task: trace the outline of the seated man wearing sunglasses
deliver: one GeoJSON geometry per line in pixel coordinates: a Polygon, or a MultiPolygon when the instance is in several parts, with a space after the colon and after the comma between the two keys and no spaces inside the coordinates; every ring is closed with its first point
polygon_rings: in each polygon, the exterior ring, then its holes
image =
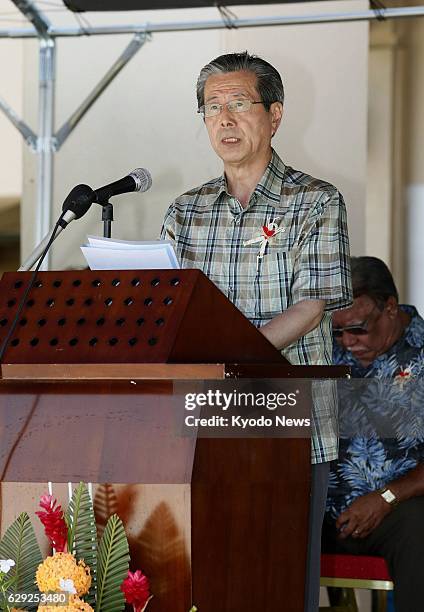
{"type": "Polygon", "coordinates": [[[396,612],[415,612],[423,608],[424,594],[424,337],[424,321],[413,306],[398,305],[398,294],[390,271],[382,261],[373,257],[351,258],[354,301],[351,307],[333,314],[334,364],[351,366],[353,378],[371,379],[349,383],[348,387],[340,390],[339,398],[341,425],[339,458],[332,463],[325,524],[323,531],[323,551],[384,556],[393,579],[396,612]]]}

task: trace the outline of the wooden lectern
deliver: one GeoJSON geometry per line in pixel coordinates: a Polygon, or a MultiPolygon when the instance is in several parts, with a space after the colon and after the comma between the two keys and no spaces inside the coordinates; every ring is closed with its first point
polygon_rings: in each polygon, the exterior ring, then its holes
{"type": "MultiPolygon", "coordinates": [[[[187,612],[193,602],[201,612],[256,612],[260,610],[303,611],[310,483],[310,443],[309,439],[245,438],[231,439],[211,438],[195,440],[178,436],[173,419],[173,383],[184,380],[216,380],[228,378],[327,378],[345,375],[344,368],[293,368],[199,270],[154,270],[150,271],[76,271],[39,273],[24,307],[1,364],[0,403],[0,463],[2,481],[44,482],[51,481],[138,482],[167,486],[171,483],[189,486],[190,525],[185,525],[190,535],[189,564],[176,564],[167,574],[177,586],[173,600],[163,584],[149,605],[151,612],[187,612]]],[[[5,273],[0,283],[0,342],[6,337],[30,278],[30,273],[5,273]]]]}

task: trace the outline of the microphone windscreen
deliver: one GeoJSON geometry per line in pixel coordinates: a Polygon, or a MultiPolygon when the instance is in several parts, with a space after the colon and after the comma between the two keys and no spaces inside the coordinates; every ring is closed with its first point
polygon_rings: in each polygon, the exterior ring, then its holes
{"type": "Polygon", "coordinates": [[[141,168],[137,168],[131,172],[130,175],[136,182],[136,187],[135,191],[139,191],[144,192],[150,189],[152,185],[152,178],[150,173],[147,169],[141,168]]]}
{"type": "Polygon", "coordinates": [[[86,213],[90,207],[93,201],[93,192],[92,188],[85,184],[79,184],[73,188],[66,198],[63,204],[62,209],[63,212],[70,210],[75,213],[75,218],[78,219],[86,213]]]}

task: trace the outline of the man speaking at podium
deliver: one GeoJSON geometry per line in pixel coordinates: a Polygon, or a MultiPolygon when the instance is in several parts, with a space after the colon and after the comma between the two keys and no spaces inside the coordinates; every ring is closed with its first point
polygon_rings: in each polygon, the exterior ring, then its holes
{"type": "MultiPolygon", "coordinates": [[[[334,186],[285,165],[271,146],[271,139],[279,128],[283,114],[284,88],[279,72],[266,61],[245,52],[222,55],[208,64],[201,70],[197,83],[198,111],[203,117],[213,149],[224,163],[224,174],[180,196],[172,203],[165,217],[161,238],[173,241],[182,267],[201,269],[234,304],[292,364],[315,365],[330,365],[332,357],[331,311],[349,306],[352,301],[345,205],[342,196],[334,186]]],[[[321,401],[314,406],[312,449],[312,481],[313,501],[310,516],[310,537],[305,610],[318,611],[320,534],[327,489],[329,461],[337,457],[337,425],[332,402],[321,401]]]]}

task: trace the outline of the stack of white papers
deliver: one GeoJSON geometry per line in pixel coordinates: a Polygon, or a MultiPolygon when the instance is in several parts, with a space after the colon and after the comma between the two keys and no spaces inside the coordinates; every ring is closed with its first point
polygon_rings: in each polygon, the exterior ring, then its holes
{"type": "Polygon", "coordinates": [[[90,269],[93,270],[116,270],[135,269],[139,270],[148,269],[176,269],[180,268],[172,243],[169,241],[128,241],[92,236],[88,236],[88,242],[81,249],[90,269]]]}

